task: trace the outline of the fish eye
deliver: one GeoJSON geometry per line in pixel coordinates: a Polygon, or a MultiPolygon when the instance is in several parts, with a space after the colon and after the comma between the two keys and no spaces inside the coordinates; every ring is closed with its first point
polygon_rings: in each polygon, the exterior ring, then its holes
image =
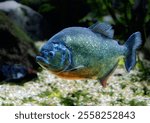
{"type": "Polygon", "coordinates": [[[48,52],[50,53],[48,54],[52,56],[54,54],[52,52],[48,52]]]}
{"type": "Polygon", "coordinates": [[[54,56],[54,52],[49,52],[50,57],[51,56],[54,56]]]}

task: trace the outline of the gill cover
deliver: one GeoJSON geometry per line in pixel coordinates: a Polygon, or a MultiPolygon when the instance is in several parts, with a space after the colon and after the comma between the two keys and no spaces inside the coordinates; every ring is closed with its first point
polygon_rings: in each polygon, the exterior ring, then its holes
{"type": "Polygon", "coordinates": [[[57,42],[47,42],[41,49],[40,51],[41,55],[42,56],[37,56],[36,58],[38,63],[43,67],[53,71],[59,71],[63,70],[68,69],[72,62],[72,56],[71,52],[63,43],[57,42]]]}

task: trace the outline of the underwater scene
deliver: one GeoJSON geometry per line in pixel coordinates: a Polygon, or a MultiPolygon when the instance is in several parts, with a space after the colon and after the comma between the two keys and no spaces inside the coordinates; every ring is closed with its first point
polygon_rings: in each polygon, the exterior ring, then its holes
{"type": "Polygon", "coordinates": [[[150,106],[150,0],[74,0],[1,0],[0,3],[0,106],[150,106]]]}

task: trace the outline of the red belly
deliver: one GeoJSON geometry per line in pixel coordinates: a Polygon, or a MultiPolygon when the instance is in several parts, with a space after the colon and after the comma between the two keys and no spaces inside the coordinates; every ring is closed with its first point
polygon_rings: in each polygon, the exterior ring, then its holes
{"type": "Polygon", "coordinates": [[[78,70],[65,72],[59,72],[61,73],[57,72],[59,73],[53,72],[51,72],[58,76],[65,79],[77,80],[81,79],[79,80],[84,79],[89,79],[94,77],[93,73],[90,72],[92,71],[85,69],[87,70],[83,69],[82,70],[78,70]]]}

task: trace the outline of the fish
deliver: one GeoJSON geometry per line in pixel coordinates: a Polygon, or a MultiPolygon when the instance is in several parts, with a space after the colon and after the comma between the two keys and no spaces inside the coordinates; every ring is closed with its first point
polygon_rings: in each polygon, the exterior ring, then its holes
{"type": "Polygon", "coordinates": [[[105,22],[98,22],[87,28],[85,27],[69,27],[64,29],[57,33],[53,36],[44,44],[40,50],[40,55],[36,56],[36,60],[39,65],[43,68],[49,71],[59,77],[66,79],[78,80],[88,79],[92,79],[99,80],[103,87],[106,87],[108,78],[109,78],[116,68],[120,59],[123,58],[125,59],[125,67],[128,73],[134,67],[136,63],[136,50],[141,46],[142,42],[142,40],[141,33],[138,31],[134,33],[129,37],[125,43],[121,45],[117,40],[113,39],[114,35],[114,30],[110,24],[105,22]]]}

